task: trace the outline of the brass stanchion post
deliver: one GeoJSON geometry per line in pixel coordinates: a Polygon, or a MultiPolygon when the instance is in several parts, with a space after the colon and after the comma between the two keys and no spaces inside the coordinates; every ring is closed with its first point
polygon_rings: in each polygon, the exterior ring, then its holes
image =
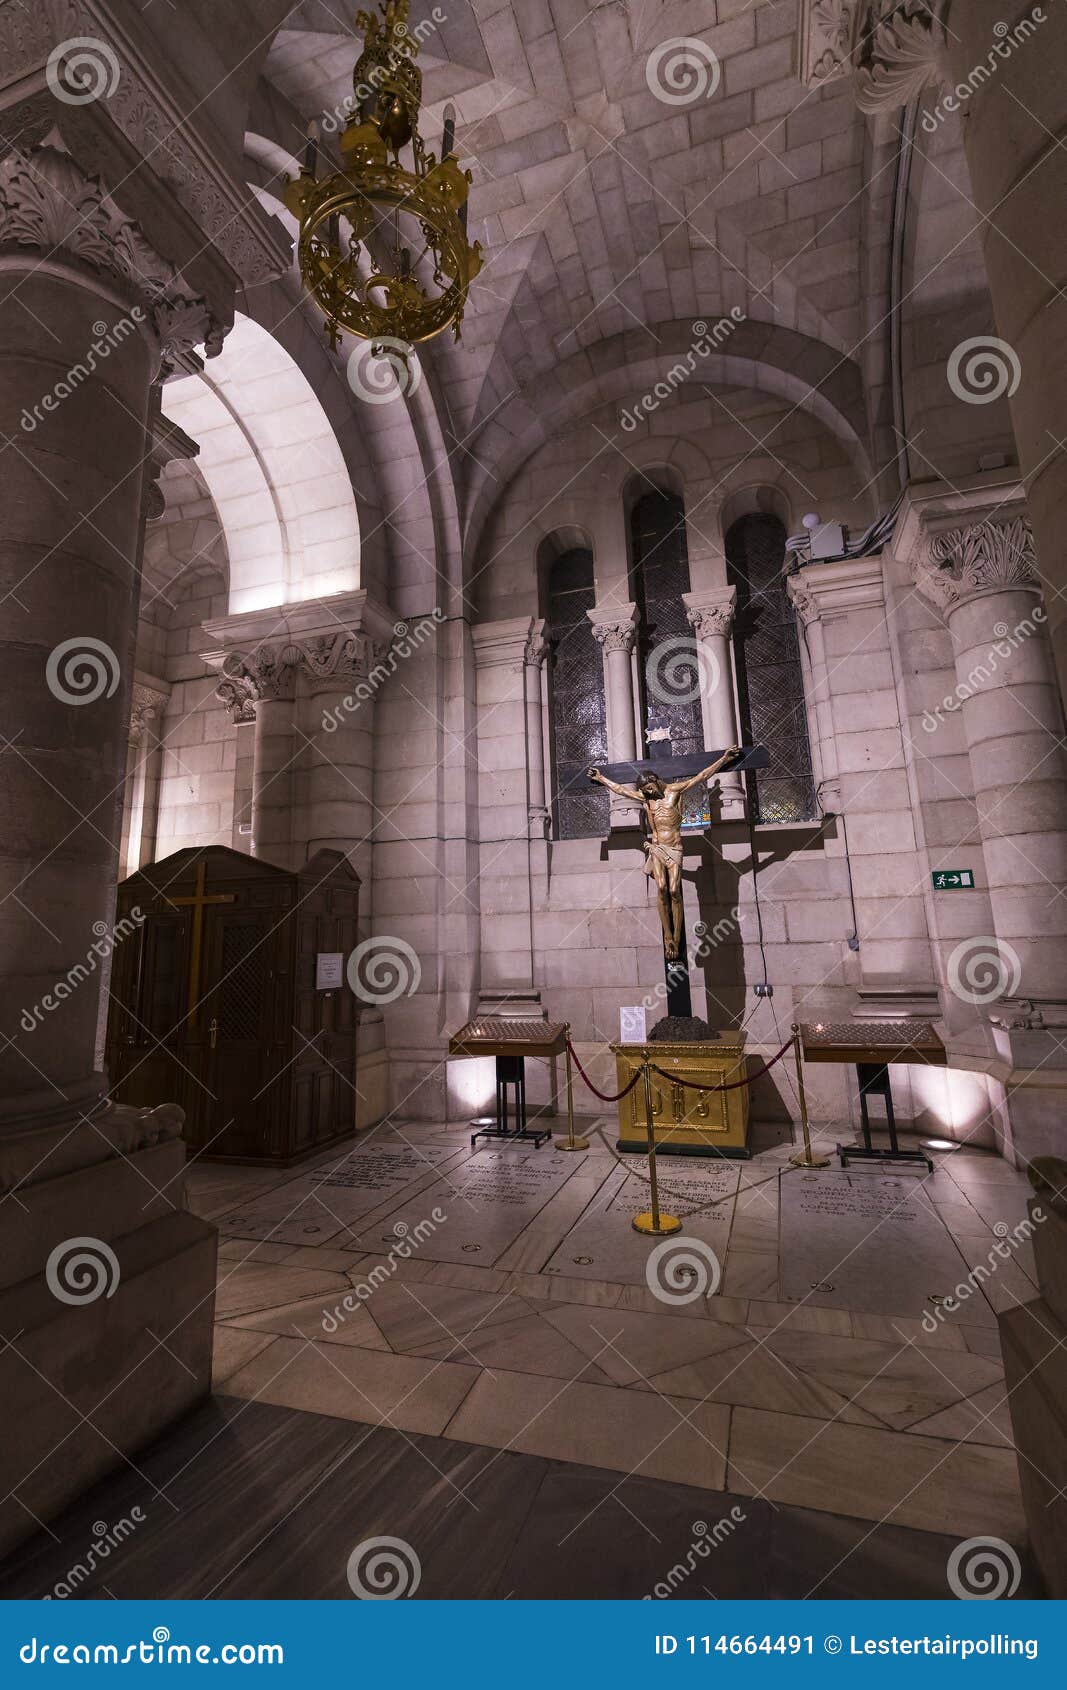
{"type": "Polygon", "coordinates": [[[632,1222],[633,1228],[643,1234],[660,1235],[677,1233],[683,1224],[679,1218],[661,1213],[659,1206],[655,1140],[652,1104],[651,1073],[648,1056],[646,1051],[643,1067],[644,1096],[649,1163],[651,1210],[637,1215],[632,1222]]]}
{"type": "Polygon", "coordinates": [[[569,1152],[589,1149],[589,1140],[583,1137],[575,1137],[574,1118],[572,1061],[570,1046],[570,1032],[568,1027],[566,1042],[566,1061],[568,1120],[568,1138],[555,1140],[554,1148],[569,1152]]]}
{"type": "Polygon", "coordinates": [[[792,1027],[793,1041],[797,1075],[799,1104],[804,1143],[804,1150],[796,1152],[790,1159],[792,1165],[800,1167],[827,1167],[831,1166],[829,1157],[813,1155],[804,1081],[801,1033],[799,1024],[793,1023],[792,1027]]]}

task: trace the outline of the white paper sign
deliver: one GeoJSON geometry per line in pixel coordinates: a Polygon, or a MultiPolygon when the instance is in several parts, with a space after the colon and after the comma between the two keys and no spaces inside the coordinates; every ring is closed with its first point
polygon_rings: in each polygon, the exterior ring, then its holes
{"type": "Polygon", "coordinates": [[[338,989],[344,984],[344,952],[340,953],[318,953],[316,957],[316,989],[321,991],[338,989]]]}
{"type": "Polygon", "coordinates": [[[644,1006],[635,1006],[620,1008],[620,1043],[645,1043],[647,1036],[647,1012],[644,1006]]]}

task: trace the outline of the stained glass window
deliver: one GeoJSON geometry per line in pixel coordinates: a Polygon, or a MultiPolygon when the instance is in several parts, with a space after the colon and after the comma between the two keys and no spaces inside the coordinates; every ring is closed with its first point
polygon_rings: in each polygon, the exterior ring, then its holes
{"type": "Polygon", "coordinates": [[[559,839],[605,835],[609,828],[609,793],[587,781],[586,771],[591,764],[605,762],[608,756],[603,658],[586,614],[595,604],[593,556],[587,549],[572,549],[555,558],[549,574],[546,613],[546,635],[549,643],[548,674],[550,720],[552,725],[553,833],[559,839]]]}
{"type": "MultiPolygon", "coordinates": [[[[645,728],[645,755],[656,760],[698,753],[704,749],[698,649],[682,597],[690,588],[684,505],[679,495],[652,489],[636,501],[631,516],[632,595],[639,611],[640,701],[645,728]]],[[[705,827],[710,820],[707,788],[690,791],[683,802],[683,827],[705,827]]]]}
{"type": "Polygon", "coordinates": [[[807,821],[817,815],[796,617],[786,593],[782,569],[785,553],[786,530],[772,514],[754,513],[735,521],[726,537],[727,575],[739,594],[733,639],[742,742],[765,745],[770,753],[770,768],[747,773],[750,813],[757,822],[807,821]]]}

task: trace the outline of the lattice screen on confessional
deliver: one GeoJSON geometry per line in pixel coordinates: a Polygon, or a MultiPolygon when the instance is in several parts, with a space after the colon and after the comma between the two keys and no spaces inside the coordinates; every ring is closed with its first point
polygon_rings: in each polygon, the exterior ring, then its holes
{"type": "Polygon", "coordinates": [[[269,960],[268,927],[250,923],[228,923],[223,930],[221,959],[222,977],[219,990],[218,1036],[224,1040],[249,1041],[259,1037],[265,987],[267,982],[269,960]]]}
{"type": "Polygon", "coordinates": [[[780,520],[768,513],[752,513],[735,521],[726,537],[728,577],[739,593],[733,641],[742,741],[766,745],[770,753],[770,768],[747,774],[751,813],[756,822],[810,821],[817,813],[796,615],[786,593],[783,573],[786,531],[780,520]]]}

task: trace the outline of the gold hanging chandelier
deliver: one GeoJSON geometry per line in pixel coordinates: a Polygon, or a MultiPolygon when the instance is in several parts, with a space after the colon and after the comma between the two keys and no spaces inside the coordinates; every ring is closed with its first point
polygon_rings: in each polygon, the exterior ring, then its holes
{"type": "Polygon", "coordinates": [[[327,334],[336,349],[343,331],[371,341],[423,342],[451,326],[458,339],[471,281],[482,268],[482,246],[467,240],[467,204],[471,177],[454,156],[455,116],[447,107],[440,162],[426,150],[418,131],[423,77],[415,62],[420,43],[408,28],[409,0],[384,0],[380,16],[360,10],[355,22],[364,32],[364,49],[353,70],[355,105],[340,138],[344,166],[319,180],[318,125],[311,124],[303,169],[285,192],[286,203],[300,223],[298,256],[302,280],[327,317],[327,334]],[[410,145],[412,168],[401,165],[400,154],[410,145]]]}

